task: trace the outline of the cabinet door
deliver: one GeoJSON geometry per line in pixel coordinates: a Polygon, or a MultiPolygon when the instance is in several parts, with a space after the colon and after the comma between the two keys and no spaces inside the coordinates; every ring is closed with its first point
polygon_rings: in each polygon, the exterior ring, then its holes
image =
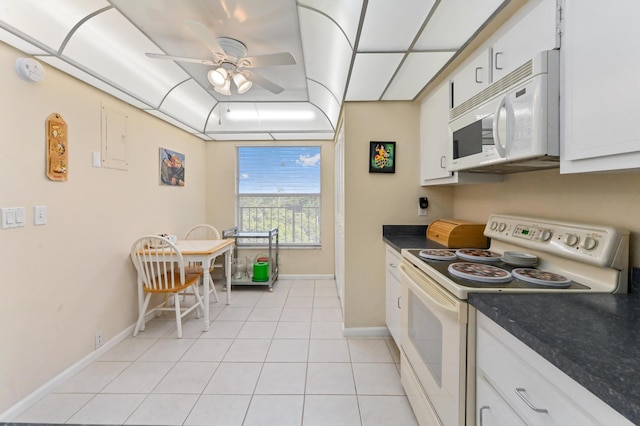
{"type": "Polygon", "coordinates": [[[538,52],[558,48],[560,43],[557,27],[557,7],[556,0],[530,0],[499,30],[492,45],[493,50],[492,69],[492,82],[498,80],[533,57],[538,52]]]}
{"type": "Polygon", "coordinates": [[[636,168],[640,168],[640,111],[637,107],[640,91],[638,76],[640,69],[640,27],[636,19],[640,14],[640,2],[634,1],[618,2],[615,7],[608,3],[595,0],[566,0],[561,55],[562,72],[561,79],[561,120],[563,142],[561,154],[561,173],[568,173],[636,168]]]}
{"type": "Polygon", "coordinates": [[[438,179],[452,176],[452,173],[448,172],[446,168],[447,163],[448,139],[449,104],[449,87],[447,81],[435,89],[421,105],[420,120],[420,163],[421,183],[424,184],[433,179],[438,179]]]}
{"type": "Polygon", "coordinates": [[[491,77],[490,73],[491,49],[481,49],[479,52],[475,53],[464,63],[460,69],[456,71],[453,77],[453,107],[455,108],[488,86],[491,81],[491,77]]]}
{"type": "Polygon", "coordinates": [[[513,426],[524,425],[526,424],[504,400],[500,396],[484,377],[478,377],[476,392],[476,426],[502,426],[506,425],[513,426]]]}
{"type": "Polygon", "coordinates": [[[387,326],[397,346],[400,347],[401,308],[401,287],[399,269],[401,258],[398,253],[393,249],[387,246],[386,259],[386,320],[387,326]]]}

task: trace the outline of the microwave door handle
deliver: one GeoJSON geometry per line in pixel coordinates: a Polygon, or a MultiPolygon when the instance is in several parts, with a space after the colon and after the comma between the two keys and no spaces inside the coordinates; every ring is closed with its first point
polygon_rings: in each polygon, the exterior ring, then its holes
{"type": "Polygon", "coordinates": [[[497,107],[493,117],[492,129],[494,144],[497,152],[501,158],[506,158],[506,148],[507,141],[502,141],[501,138],[499,129],[500,121],[500,114],[503,109],[505,110],[504,116],[506,121],[505,126],[505,139],[509,139],[506,133],[508,132],[508,119],[509,121],[507,106],[507,98],[505,95],[500,101],[497,107]]]}

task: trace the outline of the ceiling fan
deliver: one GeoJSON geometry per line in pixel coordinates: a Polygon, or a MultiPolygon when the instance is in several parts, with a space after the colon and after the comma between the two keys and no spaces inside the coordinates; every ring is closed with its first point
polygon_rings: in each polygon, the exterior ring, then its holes
{"type": "Polygon", "coordinates": [[[233,81],[239,94],[246,93],[254,83],[276,94],[281,93],[284,89],[277,84],[251,71],[249,69],[274,66],[295,65],[296,61],[292,54],[288,52],[269,54],[249,57],[247,48],[245,44],[235,39],[226,37],[215,37],[202,23],[191,20],[185,20],[186,25],[204,44],[213,54],[213,59],[203,59],[174,56],[152,53],[145,53],[149,58],[172,60],[182,62],[198,63],[215,67],[208,72],[207,76],[215,91],[228,97],[231,93],[231,81],[233,81]]]}

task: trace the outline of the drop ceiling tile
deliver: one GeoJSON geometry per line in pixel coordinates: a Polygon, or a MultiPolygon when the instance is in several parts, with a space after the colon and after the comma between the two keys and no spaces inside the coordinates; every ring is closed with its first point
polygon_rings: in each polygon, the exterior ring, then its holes
{"type": "Polygon", "coordinates": [[[346,97],[346,101],[370,101],[379,100],[384,91],[405,54],[400,53],[391,53],[387,54],[379,53],[357,53],[355,59],[353,68],[346,97]]]}
{"type": "Polygon", "coordinates": [[[271,134],[275,140],[333,140],[334,134],[331,130],[331,132],[316,132],[294,133],[275,133],[275,132],[271,134]]]}
{"type": "Polygon", "coordinates": [[[172,61],[159,61],[147,57],[144,52],[157,52],[157,47],[152,43],[127,20],[114,9],[88,20],[79,28],[70,39],[62,53],[64,58],[83,65],[86,69],[117,87],[122,87],[126,92],[135,93],[140,99],[156,107],[171,89],[189,78],[188,74],[172,61]]]}
{"type": "Polygon", "coordinates": [[[414,50],[428,50],[457,49],[464,45],[469,39],[502,4],[511,0],[487,0],[479,1],[457,0],[446,0],[439,3],[435,12],[421,34],[413,49],[414,50]]]}
{"type": "Polygon", "coordinates": [[[59,58],[50,56],[35,57],[59,70],[68,74],[92,86],[128,103],[133,106],[140,109],[145,109],[151,106],[135,97],[135,92],[128,92],[107,83],[99,79],[94,75],[59,58]]]}
{"type": "Polygon", "coordinates": [[[43,1],[39,0],[3,0],[1,19],[3,27],[11,27],[37,41],[54,52],[58,51],[69,33],[77,23],[92,13],[111,5],[105,0],[62,1],[58,0],[43,1]]]}
{"type": "Polygon", "coordinates": [[[403,0],[400,5],[394,1],[369,1],[367,7],[365,18],[357,49],[358,52],[378,52],[403,51],[408,49],[412,43],[434,4],[436,0],[403,0]]]}
{"type": "Polygon", "coordinates": [[[335,23],[325,16],[307,9],[300,8],[299,15],[305,65],[308,80],[313,80],[327,87],[336,99],[342,99],[344,93],[348,71],[351,63],[352,49],[345,35],[335,23]]]}
{"type": "Polygon", "coordinates": [[[326,128],[336,128],[339,119],[340,109],[340,104],[337,99],[335,99],[325,86],[313,81],[309,81],[308,87],[309,95],[309,102],[318,108],[320,114],[324,113],[328,121],[326,128]]]}
{"type": "Polygon", "coordinates": [[[363,4],[362,0],[351,0],[347,1],[341,0],[298,0],[298,5],[309,9],[316,10],[327,15],[332,18],[346,35],[352,46],[355,42],[357,31],[363,4]]]}
{"type": "Polygon", "coordinates": [[[410,53],[383,97],[383,100],[413,100],[422,90],[427,84],[440,70],[455,53],[454,51],[451,52],[428,52],[410,53]]]}
{"type": "Polygon", "coordinates": [[[265,140],[272,141],[275,139],[268,133],[217,133],[209,135],[215,140],[220,141],[258,141],[265,140]]]}
{"type": "Polygon", "coordinates": [[[188,80],[171,91],[167,95],[160,106],[160,110],[186,124],[203,132],[210,113],[217,102],[209,93],[193,80],[188,80]]]}

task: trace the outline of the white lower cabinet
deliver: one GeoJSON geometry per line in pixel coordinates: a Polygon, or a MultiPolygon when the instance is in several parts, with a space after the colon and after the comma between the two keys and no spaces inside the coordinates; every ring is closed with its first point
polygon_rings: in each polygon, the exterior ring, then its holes
{"type": "Polygon", "coordinates": [[[477,320],[478,328],[477,337],[476,418],[479,425],[515,425],[519,424],[563,426],[570,425],[588,426],[592,425],[623,426],[633,424],[545,359],[483,314],[478,313],[477,320]]]}
{"type": "Polygon", "coordinates": [[[477,411],[476,426],[498,426],[502,425],[517,426],[526,424],[516,413],[506,401],[504,400],[484,377],[479,377],[477,381],[476,395],[477,411]]]}
{"type": "Polygon", "coordinates": [[[401,260],[400,254],[390,246],[387,246],[386,251],[386,324],[397,346],[400,347],[401,308],[401,289],[399,268],[401,260]]]}

